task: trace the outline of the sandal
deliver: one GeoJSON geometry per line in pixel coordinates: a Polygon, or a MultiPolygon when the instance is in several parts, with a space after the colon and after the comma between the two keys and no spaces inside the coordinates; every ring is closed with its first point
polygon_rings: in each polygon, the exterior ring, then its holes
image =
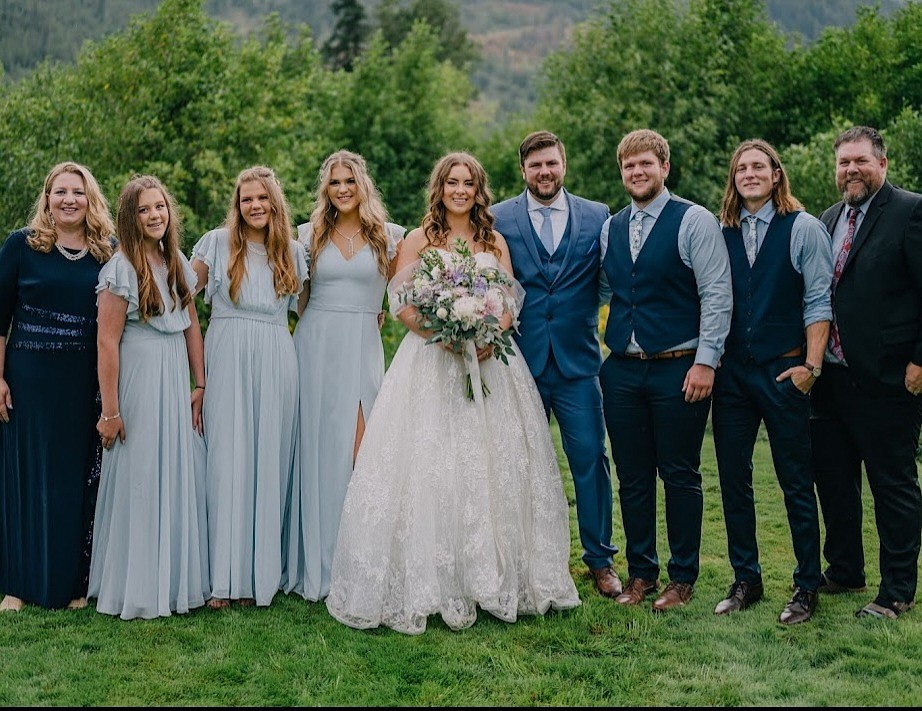
{"type": "Polygon", "coordinates": [[[241,598],[236,602],[242,607],[251,607],[255,605],[255,599],[251,598],[241,598]]]}
{"type": "Polygon", "coordinates": [[[230,607],[230,601],[226,599],[213,597],[208,600],[206,604],[210,609],[217,610],[222,609],[226,609],[230,607]]]}
{"type": "Polygon", "coordinates": [[[25,604],[23,600],[11,595],[6,595],[0,603],[0,611],[20,612],[24,608],[25,604]]]}

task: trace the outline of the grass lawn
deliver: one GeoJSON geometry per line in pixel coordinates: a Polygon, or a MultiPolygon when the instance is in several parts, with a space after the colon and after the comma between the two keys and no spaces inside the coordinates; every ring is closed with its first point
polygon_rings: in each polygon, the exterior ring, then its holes
{"type": "MultiPolygon", "coordinates": [[[[852,613],[872,598],[878,579],[876,567],[877,541],[870,507],[865,511],[869,593],[822,598],[813,621],[787,629],[775,620],[789,596],[793,561],[783,505],[763,435],[756,451],[757,507],[766,599],[750,610],[727,618],[711,614],[731,583],[712,442],[708,436],[704,448],[705,511],[701,574],[694,599],[683,609],[656,617],[647,606],[628,610],[594,593],[574,537],[570,566],[584,604],[577,609],[507,624],[484,613],[471,629],[454,633],[434,617],[424,635],[410,638],[388,630],[356,631],[334,622],[323,606],[280,594],[270,608],[207,610],[160,620],[123,622],[92,610],[47,612],[31,607],[18,614],[0,614],[0,705],[509,705],[664,706],[669,705],[904,706],[922,703],[922,607],[896,622],[856,619],[852,613]]],[[[561,456],[565,487],[571,506],[571,531],[576,531],[571,482],[561,456]]],[[[668,559],[660,496],[660,557],[668,559]]],[[[616,505],[615,541],[624,544],[616,505]]],[[[625,559],[619,553],[615,566],[626,579],[625,559]]]]}

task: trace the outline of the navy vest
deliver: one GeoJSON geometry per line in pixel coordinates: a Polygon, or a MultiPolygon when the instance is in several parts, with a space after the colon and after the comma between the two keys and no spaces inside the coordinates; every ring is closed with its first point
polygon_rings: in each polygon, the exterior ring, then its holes
{"type": "Polygon", "coordinates": [[[632,331],[644,353],[655,354],[697,338],[699,334],[700,304],[694,272],[682,260],[678,250],[678,231],[683,217],[693,203],[671,196],[649,234],[635,262],[631,260],[629,240],[630,205],[611,218],[608,250],[602,264],[613,292],[604,343],[615,353],[625,353],[632,331]]]}
{"type": "Polygon", "coordinates": [[[569,245],[571,228],[571,221],[568,219],[566,227],[560,242],[552,255],[549,255],[545,247],[532,226],[532,236],[536,244],[538,253],[541,259],[543,268],[552,282],[555,279],[565,258],[566,252],[569,245]]]}
{"type": "Polygon", "coordinates": [[[762,365],[793,349],[804,344],[803,306],[804,290],[803,278],[793,267],[790,256],[791,230],[798,214],[794,212],[784,216],[774,215],[754,264],[750,267],[745,250],[741,228],[724,227],[723,232],[729,255],[732,275],[733,307],[731,326],[726,344],[725,357],[744,362],[750,359],[762,365]]]}

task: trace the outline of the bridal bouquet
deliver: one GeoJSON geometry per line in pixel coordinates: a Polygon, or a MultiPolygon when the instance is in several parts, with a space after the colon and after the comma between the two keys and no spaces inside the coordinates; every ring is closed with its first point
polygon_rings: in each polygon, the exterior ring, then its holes
{"type": "MultiPolygon", "coordinates": [[[[511,343],[511,328],[503,329],[499,321],[505,311],[514,312],[514,300],[510,294],[511,278],[500,268],[479,266],[464,240],[458,237],[452,252],[433,248],[425,249],[420,255],[420,262],[412,276],[399,295],[400,303],[415,306],[421,327],[433,332],[427,343],[443,343],[468,360],[468,374],[466,378],[466,393],[469,400],[474,398],[471,370],[477,363],[475,349],[493,345],[493,357],[508,365],[508,356],[515,354],[511,343]]],[[[486,384],[481,378],[480,383],[483,396],[490,393],[486,384]]]]}

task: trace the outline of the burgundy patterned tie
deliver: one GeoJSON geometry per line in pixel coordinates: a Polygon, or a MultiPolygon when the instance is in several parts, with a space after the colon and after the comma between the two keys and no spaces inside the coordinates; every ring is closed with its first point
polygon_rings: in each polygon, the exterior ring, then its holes
{"type": "MultiPolygon", "coordinates": [[[[856,228],[856,222],[859,208],[851,207],[848,213],[847,229],[841,249],[834,264],[832,283],[833,302],[834,302],[836,286],[840,278],[851,248],[856,228]]],[[[844,353],[842,348],[834,310],[830,332],[829,349],[839,360],[845,362],[844,353]]]]}

